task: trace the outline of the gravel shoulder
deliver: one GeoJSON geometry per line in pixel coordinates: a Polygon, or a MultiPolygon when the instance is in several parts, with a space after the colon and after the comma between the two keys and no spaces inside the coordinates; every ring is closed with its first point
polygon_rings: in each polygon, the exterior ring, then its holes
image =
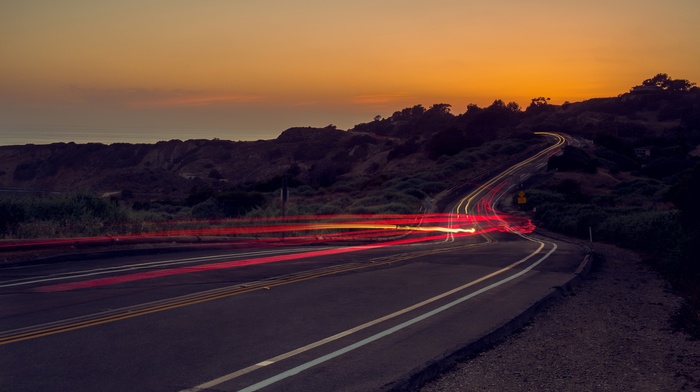
{"type": "Polygon", "coordinates": [[[595,251],[598,256],[593,268],[586,279],[569,295],[550,304],[519,332],[508,337],[501,343],[444,373],[437,379],[421,388],[421,392],[481,391],[700,391],[700,342],[681,332],[674,332],[670,325],[671,315],[678,309],[681,300],[673,293],[668,284],[635,253],[609,245],[595,244],[595,251]]]}

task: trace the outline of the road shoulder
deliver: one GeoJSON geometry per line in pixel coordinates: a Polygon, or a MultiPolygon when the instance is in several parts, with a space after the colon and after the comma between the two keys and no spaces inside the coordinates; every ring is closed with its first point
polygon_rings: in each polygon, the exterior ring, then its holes
{"type": "Polygon", "coordinates": [[[633,252],[607,245],[596,244],[595,251],[602,257],[586,279],[567,296],[550,304],[544,311],[535,316],[531,323],[499,344],[467,361],[459,364],[422,388],[422,392],[468,390],[491,391],[577,391],[581,390],[648,391],[670,390],[685,391],[700,391],[700,341],[690,339],[686,334],[672,331],[669,323],[672,313],[680,306],[680,298],[675,295],[665,281],[633,252]]]}

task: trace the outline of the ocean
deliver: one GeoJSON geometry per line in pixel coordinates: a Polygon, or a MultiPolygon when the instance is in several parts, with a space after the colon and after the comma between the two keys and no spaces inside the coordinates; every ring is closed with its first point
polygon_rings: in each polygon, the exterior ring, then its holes
{"type": "Polygon", "coordinates": [[[79,144],[88,143],[101,143],[105,144],[120,143],[144,143],[149,144],[176,139],[182,140],[195,139],[216,139],[239,141],[245,141],[268,140],[277,138],[282,131],[237,131],[218,129],[172,129],[144,130],[105,128],[79,128],[74,127],[68,128],[57,127],[49,129],[50,128],[35,128],[13,129],[0,129],[0,146],[34,144],[48,144],[60,142],[74,142],[79,144]]]}

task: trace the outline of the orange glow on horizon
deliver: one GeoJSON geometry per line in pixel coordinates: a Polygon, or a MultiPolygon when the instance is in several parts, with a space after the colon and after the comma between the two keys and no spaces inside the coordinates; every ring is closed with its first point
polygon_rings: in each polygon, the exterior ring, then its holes
{"type": "Polygon", "coordinates": [[[335,123],[343,128],[417,104],[449,103],[458,114],[471,102],[485,107],[497,99],[527,106],[532,97],[549,96],[554,104],[617,95],[659,72],[700,83],[700,59],[693,51],[700,36],[700,26],[693,17],[700,14],[700,3],[681,0],[630,3],[620,0],[587,3],[506,1],[495,3],[449,0],[438,2],[380,2],[361,0],[349,3],[332,3],[307,0],[292,3],[276,0],[261,2],[173,2],[166,4],[149,0],[132,4],[117,4],[110,2],[55,2],[40,0],[2,5],[0,24],[5,39],[0,47],[0,100],[7,109],[0,109],[0,127],[46,118],[46,122],[68,122],[85,112],[106,109],[116,112],[111,116],[141,122],[144,110],[159,110],[148,122],[156,122],[167,117],[166,109],[231,107],[234,114],[206,112],[213,122],[241,129],[259,121],[284,129],[304,117],[308,124],[325,123],[332,114],[341,118],[335,123]],[[36,101],[66,109],[55,113],[36,109],[36,101]],[[276,110],[277,116],[260,116],[268,108],[288,108],[287,112],[276,110]],[[303,106],[303,117],[293,112],[303,106]]]}
{"type": "Polygon", "coordinates": [[[264,100],[264,97],[252,95],[217,95],[213,96],[187,96],[150,100],[138,101],[131,103],[131,106],[137,108],[162,107],[197,107],[213,105],[228,105],[242,103],[256,102],[264,100]]]}

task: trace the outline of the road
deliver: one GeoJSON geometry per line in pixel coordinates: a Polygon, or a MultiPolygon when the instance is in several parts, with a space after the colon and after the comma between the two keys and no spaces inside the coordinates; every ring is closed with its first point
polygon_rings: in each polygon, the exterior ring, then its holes
{"type": "Polygon", "coordinates": [[[141,391],[255,391],[360,391],[391,390],[426,366],[462,348],[501,327],[574,277],[584,255],[578,246],[533,235],[526,219],[499,213],[493,207],[517,190],[523,178],[540,169],[543,162],[561,147],[563,140],[552,148],[505,171],[455,202],[444,231],[427,231],[416,237],[401,237],[367,245],[262,246],[112,258],[0,268],[0,390],[141,391]]]}

